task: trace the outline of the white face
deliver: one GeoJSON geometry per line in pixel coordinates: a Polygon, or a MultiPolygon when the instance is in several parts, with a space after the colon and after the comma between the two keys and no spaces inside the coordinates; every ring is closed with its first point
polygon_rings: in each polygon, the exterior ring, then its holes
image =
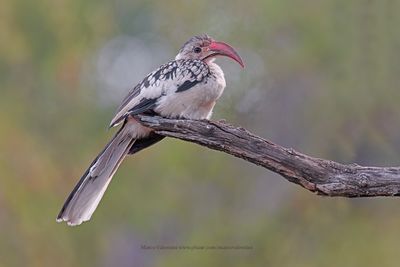
{"type": "Polygon", "coordinates": [[[195,36],[190,39],[183,45],[178,54],[175,58],[176,60],[183,59],[193,59],[202,60],[206,62],[210,62],[217,56],[226,56],[234,60],[238,63],[244,68],[244,63],[236,51],[229,45],[223,42],[217,42],[207,35],[203,35],[201,36],[195,36]]]}
{"type": "Polygon", "coordinates": [[[190,39],[183,45],[175,59],[177,60],[182,59],[197,59],[201,60],[206,58],[210,55],[209,46],[213,40],[213,39],[206,35],[201,35],[203,36],[195,36],[190,39]]]}

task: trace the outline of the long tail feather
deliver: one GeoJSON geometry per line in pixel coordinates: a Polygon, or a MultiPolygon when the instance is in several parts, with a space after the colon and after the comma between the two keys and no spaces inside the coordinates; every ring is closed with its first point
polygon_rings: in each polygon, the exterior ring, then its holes
{"type": "Polygon", "coordinates": [[[70,194],[57,217],[57,222],[66,221],[70,225],[78,225],[85,221],[89,220],[99,203],[111,180],[115,172],[135,142],[135,140],[132,135],[132,130],[129,122],[122,126],[121,128],[103,150],[92,163],[70,194]]]}

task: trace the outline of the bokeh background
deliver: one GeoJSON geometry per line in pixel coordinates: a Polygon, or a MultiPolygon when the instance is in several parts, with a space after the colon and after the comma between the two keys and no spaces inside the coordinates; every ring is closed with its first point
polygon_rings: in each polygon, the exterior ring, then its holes
{"type": "Polygon", "coordinates": [[[55,218],[66,197],[88,165],[114,133],[107,126],[124,94],[150,71],[174,57],[181,45],[192,35],[205,33],[231,44],[239,51],[247,66],[244,70],[228,59],[218,59],[226,74],[227,88],[214,113],[214,119],[226,119],[274,142],[314,156],[350,163],[384,166],[399,165],[400,149],[400,31],[400,0],[299,0],[232,1],[34,0],[1,0],[0,8],[0,266],[351,266],[398,266],[400,249],[400,199],[351,199],[318,197],[266,170],[230,156],[191,144],[169,139],[126,160],[119,170],[91,221],[75,228],[56,223],[55,218]],[[251,246],[251,249],[217,250],[145,250],[141,245],[230,246],[251,246]]]}

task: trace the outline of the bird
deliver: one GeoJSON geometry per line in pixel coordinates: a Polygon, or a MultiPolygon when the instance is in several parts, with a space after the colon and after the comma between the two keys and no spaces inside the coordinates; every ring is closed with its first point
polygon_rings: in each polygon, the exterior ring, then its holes
{"type": "Polygon", "coordinates": [[[241,58],[234,48],[226,43],[217,41],[206,34],[193,36],[185,42],[174,59],[161,66],[149,74],[139,83],[129,91],[127,95],[122,101],[110,123],[110,128],[120,126],[118,131],[90,165],[67,198],[57,217],[57,222],[65,222],[71,226],[79,225],[83,222],[90,220],[114,175],[121,163],[127,155],[134,154],[162,140],[163,136],[157,134],[151,129],[141,124],[136,115],[160,116],[167,118],[191,119],[195,120],[210,119],[214,107],[224,90],[226,83],[222,69],[214,62],[217,56],[224,56],[232,59],[244,68],[244,64],[241,58]]]}

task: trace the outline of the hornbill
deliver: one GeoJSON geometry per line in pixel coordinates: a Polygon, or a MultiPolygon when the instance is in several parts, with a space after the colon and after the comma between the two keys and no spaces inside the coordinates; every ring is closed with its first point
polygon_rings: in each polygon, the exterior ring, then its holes
{"type": "Polygon", "coordinates": [[[161,66],[149,74],[138,84],[133,88],[123,100],[111,122],[109,127],[122,126],[103,150],[94,160],[79,181],[66,200],[57,217],[58,222],[66,221],[70,225],[77,225],[89,220],[98,205],[114,174],[124,158],[160,141],[164,137],[154,133],[151,129],[142,125],[134,116],[140,114],[157,115],[169,118],[210,119],[215,102],[221,95],[226,85],[223,71],[214,61],[217,56],[226,56],[234,60],[244,67],[243,61],[235,50],[226,43],[216,41],[207,35],[201,35],[190,38],[181,48],[175,59],[161,66]]]}

